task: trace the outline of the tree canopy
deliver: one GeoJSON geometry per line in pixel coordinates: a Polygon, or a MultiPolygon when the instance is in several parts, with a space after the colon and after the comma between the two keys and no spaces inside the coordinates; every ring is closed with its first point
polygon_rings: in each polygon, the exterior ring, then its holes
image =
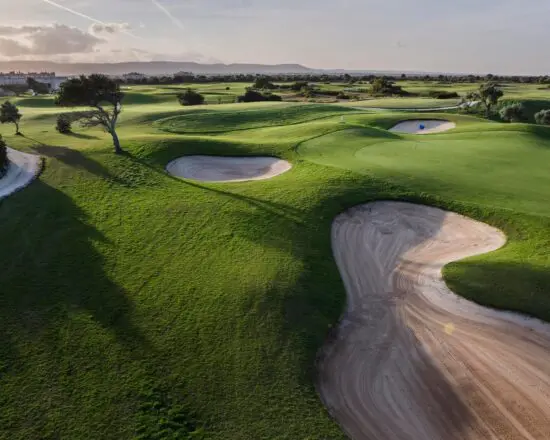
{"type": "Polygon", "coordinates": [[[179,94],[178,97],[180,104],[185,106],[200,105],[204,103],[205,99],[203,95],[189,88],[184,92],[179,94]]]}
{"type": "Polygon", "coordinates": [[[500,111],[500,115],[503,120],[510,122],[521,122],[525,117],[525,110],[524,106],[520,103],[514,103],[503,107],[500,111]]]}
{"type": "Polygon", "coordinates": [[[544,109],[535,114],[535,120],[537,124],[544,125],[550,125],[550,109],[544,109]]]}
{"type": "Polygon", "coordinates": [[[487,83],[481,85],[479,89],[479,95],[486,108],[487,114],[491,114],[491,108],[498,103],[499,99],[503,97],[503,91],[499,88],[493,83],[487,83]]]}
{"type": "Polygon", "coordinates": [[[5,123],[11,123],[15,124],[16,130],[17,135],[21,134],[19,128],[20,121],[23,116],[21,114],[17,106],[9,101],[5,101],[0,107],[0,123],[4,124],[5,123]]]}

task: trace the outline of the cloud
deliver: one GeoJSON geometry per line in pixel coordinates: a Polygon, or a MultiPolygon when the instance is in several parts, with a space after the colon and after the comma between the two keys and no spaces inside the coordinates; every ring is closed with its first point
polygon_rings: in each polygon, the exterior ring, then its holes
{"type": "Polygon", "coordinates": [[[104,33],[113,34],[127,31],[130,29],[130,25],[127,23],[93,23],[90,27],[90,33],[95,35],[99,35],[104,33]]]}
{"type": "Polygon", "coordinates": [[[0,26],[0,36],[13,36],[30,33],[34,32],[40,29],[40,27],[34,26],[23,26],[19,27],[11,26],[0,26]]]}
{"type": "Polygon", "coordinates": [[[11,38],[0,37],[0,55],[11,57],[25,56],[30,55],[52,55],[82,53],[90,53],[95,51],[98,45],[105,42],[105,40],[74,27],[70,27],[65,25],[56,24],[49,26],[44,26],[0,27],[0,35],[15,37],[11,38]]]}

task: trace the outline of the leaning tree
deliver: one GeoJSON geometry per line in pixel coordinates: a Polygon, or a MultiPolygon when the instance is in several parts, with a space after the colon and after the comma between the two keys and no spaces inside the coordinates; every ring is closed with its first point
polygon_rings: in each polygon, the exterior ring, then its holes
{"type": "Polygon", "coordinates": [[[120,85],[112,79],[104,75],[96,74],[88,76],[82,76],[70,79],[62,83],[56,98],[56,104],[60,106],[74,107],[75,106],[85,106],[90,107],[94,110],[81,112],[79,118],[84,126],[101,126],[112,136],[115,153],[119,154],[123,152],[116,130],[118,119],[122,109],[121,104],[124,95],[120,90],[120,85]]]}

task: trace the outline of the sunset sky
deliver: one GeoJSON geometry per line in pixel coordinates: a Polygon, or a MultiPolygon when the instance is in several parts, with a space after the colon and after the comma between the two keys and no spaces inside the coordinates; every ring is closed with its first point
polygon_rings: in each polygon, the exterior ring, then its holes
{"type": "Polygon", "coordinates": [[[546,0],[530,0],[526,2],[511,0],[462,0],[455,2],[436,0],[341,0],[334,1],[316,0],[37,0],[0,0],[7,5],[0,20],[0,59],[44,59],[60,61],[96,61],[167,60],[234,63],[241,62],[273,64],[280,63],[300,63],[309,67],[375,70],[406,70],[519,74],[550,74],[550,59],[547,55],[547,46],[550,39],[550,2],[546,0]]]}

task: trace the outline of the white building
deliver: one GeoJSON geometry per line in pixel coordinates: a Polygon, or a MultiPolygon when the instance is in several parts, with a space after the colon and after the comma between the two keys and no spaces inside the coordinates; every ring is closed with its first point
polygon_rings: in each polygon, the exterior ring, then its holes
{"type": "Polygon", "coordinates": [[[0,73],[0,87],[4,85],[23,85],[27,84],[27,78],[31,77],[37,81],[46,84],[49,88],[50,91],[54,91],[58,90],[61,83],[68,79],[67,77],[56,76],[54,72],[33,73],[11,72],[7,73],[0,73]]]}

